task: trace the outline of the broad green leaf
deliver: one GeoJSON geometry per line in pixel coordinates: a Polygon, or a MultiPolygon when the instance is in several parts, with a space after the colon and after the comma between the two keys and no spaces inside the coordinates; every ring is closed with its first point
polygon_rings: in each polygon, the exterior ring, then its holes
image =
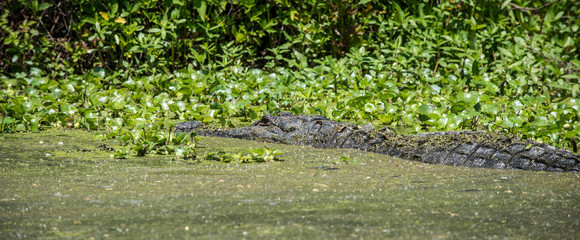
{"type": "Polygon", "coordinates": [[[377,107],[373,104],[371,103],[366,103],[364,106],[365,113],[366,112],[370,113],[375,112],[376,108],[377,107]]]}
{"type": "Polygon", "coordinates": [[[470,106],[475,104],[480,101],[479,100],[480,94],[472,91],[473,92],[466,92],[468,93],[462,92],[460,92],[457,96],[458,103],[459,102],[463,102],[469,105],[470,106]]]}
{"type": "Polygon", "coordinates": [[[494,116],[498,114],[499,113],[501,109],[499,104],[491,103],[484,103],[483,105],[482,103],[481,111],[485,113],[487,113],[494,116]]]}
{"type": "Polygon", "coordinates": [[[532,123],[533,126],[539,127],[543,127],[548,126],[550,125],[549,121],[546,117],[542,116],[537,116],[532,123]]]}
{"type": "Polygon", "coordinates": [[[417,113],[424,115],[428,115],[432,113],[433,113],[433,108],[431,106],[427,105],[422,105],[417,109],[417,113]]]}
{"type": "Polygon", "coordinates": [[[415,121],[415,115],[407,113],[402,115],[402,119],[405,123],[410,124],[414,123],[415,121]]]}
{"type": "Polygon", "coordinates": [[[194,1],[194,6],[198,13],[201,21],[205,22],[206,20],[206,13],[207,5],[205,0],[201,0],[197,1],[194,1]]]}

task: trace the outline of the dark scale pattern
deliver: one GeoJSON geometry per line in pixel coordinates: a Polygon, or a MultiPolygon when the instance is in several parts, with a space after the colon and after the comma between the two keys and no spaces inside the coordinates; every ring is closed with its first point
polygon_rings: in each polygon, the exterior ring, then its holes
{"type": "Polygon", "coordinates": [[[529,140],[525,141],[516,137],[484,132],[455,131],[428,133],[406,136],[399,136],[383,130],[374,130],[371,125],[360,126],[332,121],[320,115],[294,115],[290,113],[281,113],[277,116],[266,115],[248,127],[232,129],[207,129],[200,122],[194,121],[177,124],[175,128],[176,132],[185,132],[196,131],[199,135],[246,139],[251,140],[274,142],[297,145],[308,145],[320,148],[351,148],[380,153],[409,160],[435,164],[443,164],[457,166],[480,167],[502,169],[517,169],[539,171],[580,172],[580,156],[569,151],[529,140]]]}

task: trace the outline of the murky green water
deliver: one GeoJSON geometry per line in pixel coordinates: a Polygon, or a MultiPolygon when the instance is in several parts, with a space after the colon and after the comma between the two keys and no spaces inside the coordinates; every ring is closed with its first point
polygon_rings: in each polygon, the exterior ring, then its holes
{"type": "MultiPolygon", "coordinates": [[[[323,150],[304,147],[266,144],[284,151],[283,162],[252,164],[196,163],[173,160],[168,156],[134,157],[127,160],[118,160],[108,157],[112,153],[96,148],[104,142],[93,141],[91,132],[50,130],[35,134],[3,135],[0,140],[0,239],[43,238],[100,239],[104,238],[157,239],[211,238],[222,239],[286,238],[445,239],[580,239],[580,204],[579,177],[573,174],[476,169],[423,164],[351,150],[323,150]],[[349,156],[350,164],[341,163],[340,154],[349,156]]],[[[263,147],[263,143],[230,139],[206,138],[200,142],[200,152],[222,149],[235,152],[254,147],[263,147]]]]}

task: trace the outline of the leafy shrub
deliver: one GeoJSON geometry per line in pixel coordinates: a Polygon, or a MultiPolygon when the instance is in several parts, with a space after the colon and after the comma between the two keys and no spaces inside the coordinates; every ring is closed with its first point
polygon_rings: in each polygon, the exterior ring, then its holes
{"type": "MultiPolygon", "coordinates": [[[[576,150],[580,128],[580,104],[578,100],[580,59],[578,47],[580,2],[564,0],[544,5],[536,1],[448,1],[438,4],[434,1],[334,1],[324,4],[313,1],[181,1],[24,1],[10,0],[1,3],[0,27],[2,42],[0,49],[0,107],[2,132],[36,131],[45,126],[83,128],[91,130],[105,129],[112,133],[142,129],[148,124],[161,123],[168,119],[216,121],[225,126],[232,126],[231,118],[238,117],[251,121],[262,114],[290,111],[299,114],[321,114],[336,120],[369,121],[404,129],[409,133],[440,130],[483,129],[506,132],[576,150]]],[[[137,151],[150,152],[149,146],[143,141],[137,151]]]]}

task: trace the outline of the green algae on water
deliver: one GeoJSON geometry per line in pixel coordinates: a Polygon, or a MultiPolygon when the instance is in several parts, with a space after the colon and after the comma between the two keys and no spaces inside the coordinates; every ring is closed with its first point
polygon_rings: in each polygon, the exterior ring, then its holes
{"type": "Polygon", "coordinates": [[[36,133],[3,135],[3,142],[0,146],[0,215],[0,239],[35,238],[81,238],[206,238],[388,238],[403,239],[448,238],[575,239],[579,238],[580,192],[576,189],[580,180],[576,174],[470,168],[423,164],[349,149],[320,149],[232,139],[204,138],[199,142],[199,154],[218,150],[233,153],[266,146],[283,150],[282,161],[252,164],[185,161],[162,155],[113,159],[108,148],[118,148],[115,142],[95,141],[90,132],[49,130],[36,133]],[[347,156],[351,163],[342,162],[340,156],[347,156]]]}

